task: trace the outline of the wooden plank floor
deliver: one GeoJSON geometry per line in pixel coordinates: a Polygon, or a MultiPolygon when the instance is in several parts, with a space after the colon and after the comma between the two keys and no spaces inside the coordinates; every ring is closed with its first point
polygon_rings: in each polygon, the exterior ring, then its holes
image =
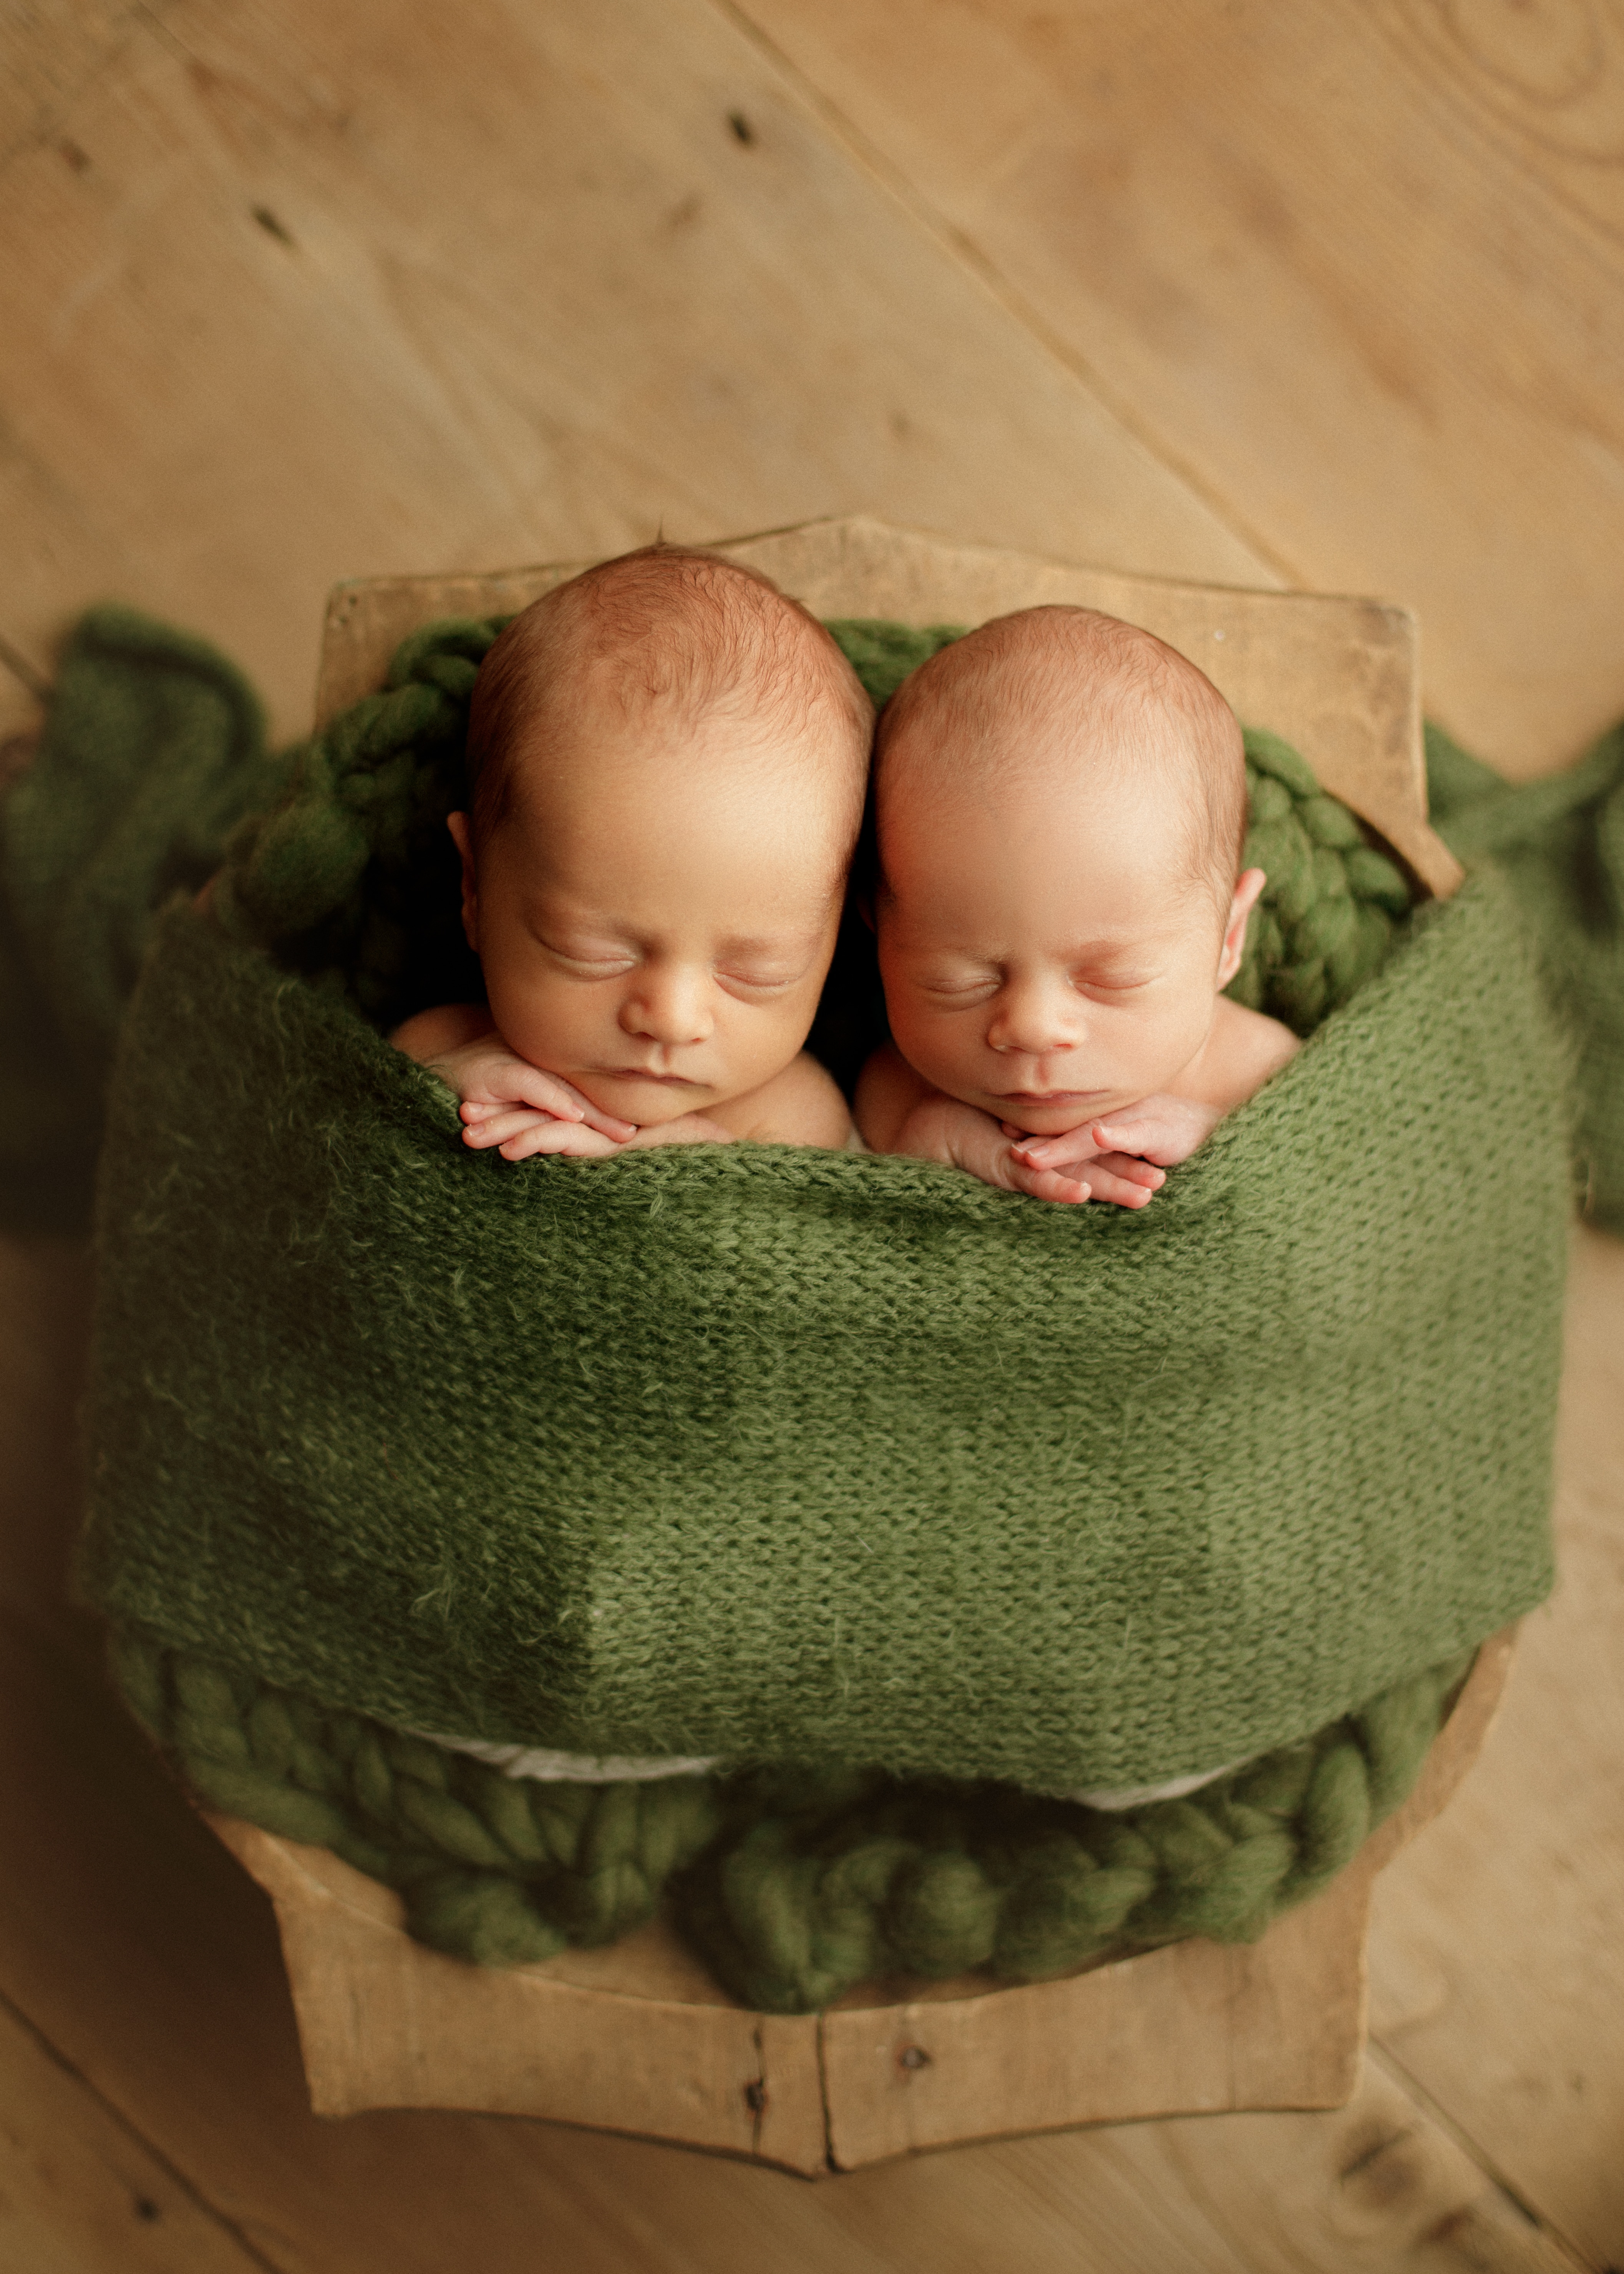
{"type": "MultiPolygon", "coordinates": [[[[87,600],[117,593],[214,635],[253,671],[286,732],[307,719],[321,601],[336,576],[589,554],[652,534],[715,535],[845,510],[1159,573],[1373,591],[1420,606],[1432,706],[1514,772],[1557,764],[1624,704],[1624,30],[1600,0],[1536,10],[1415,0],[1176,0],[1152,11],[1077,0],[1038,12],[962,0],[467,0],[454,11],[383,0],[34,0],[0,11],[0,737],[28,719],[62,629],[87,600]]],[[[514,2269],[1075,2270],[1614,2269],[1624,2265],[1624,1247],[1585,1234],[1576,1242],[1560,1498],[1563,1584],[1529,1626],[1505,1713],[1474,1779],[1380,1888],[1371,2064],[1349,2111],[1156,2124],[964,2150],[815,2187],[655,2146],[493,2120],[380,2114],[323,2125],[308,2115],[267,1909],[174,1796],[100,1686],[96,1635],[61,1601],[76,1496],[71,1419],[86,1293],[82,1258],[63,1246],[11,1246],[0,1269],[0,2270],[514,2269]]]]}

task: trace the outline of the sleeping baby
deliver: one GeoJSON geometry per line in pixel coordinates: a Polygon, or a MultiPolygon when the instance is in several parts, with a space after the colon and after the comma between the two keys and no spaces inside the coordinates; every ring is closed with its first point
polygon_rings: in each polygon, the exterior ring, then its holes
{"type": "Polygon", "coordinates": [[[831,960],[864,799],[874,712],[852,668],[820,624],[763,576],[706,553],[657,546],[598,565],[534,603],[508,626],[487,654],[476,683],[468,737],[470,808],[449,819],[463,864],[463,927],[482,963],[489,1005],[445,1005],[407,1020],[392,1039],[456,1091],[467,1143],[515,1161],[538,1153],[611,1156],[634,1147],[742,1138],[838,1148],[854,1140],[844,1099],[828,1073],[802,1050],[831,960]]]}
{"type": "Polygon", "coordinates": [[[1139,1209],[1226,1116],[1282,1066],[1299,1046],[1287,1028],[1222,997],[1242,959],[1248,918],[1266,879],[1259,869],[1237,875],[1248,811],[1242,734],[1229,707],[1199,668],[1149,633],[1086,608],[1043,606],[993,621],[939,652],[906,681],[882,716],[876,761],[877,873],[873,913],[892,1042],[868,1060],[856,1096],[857,1124],[872,1148],[955,1165],[995,1186],[1062,1203],[1099,1199],[1139,1209]]]}

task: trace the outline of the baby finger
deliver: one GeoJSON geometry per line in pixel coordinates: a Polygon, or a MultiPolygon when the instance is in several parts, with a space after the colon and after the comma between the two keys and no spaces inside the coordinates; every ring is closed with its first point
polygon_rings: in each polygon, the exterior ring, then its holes
{"type": "Polygon", "coordinates": [[[477,1149],[499,1146],[523,1132],[538,1128],[575,1126],[557,1121],[554,1117],[533,1109],[506,1106],[492,1110],[487,1117],[477,1124],[465,1125],[462,1133],[463,1143],[477,1149]]]}
{"type": "Polygon", "coordinates": [[[515,1082],[515,1095],[531,1104],[569,1122],[582,1122],[618,1141],[625,1141],[634,1132],[636,1126],[598,1106],[565,1078],[525,1065],[523,1078],[515,1082]]]}
{"type": "Polygon", "coordinates": [[[1009,1173],[1013,1187],[1033,1197],[1056,1203],[1071,1205],[1086,1202],[1092,1196],[1092,1185],[1056,1171],[1030,1167],[1017,1159],[1011,1161],[1009,1173]]]}
{"type": "Polygon", "coordinates": [[[588,1126],[619,1143],[626,1142],[636,1133],[638,1126],[598,1107],[583,1097],[581,1101],[583,1109],[582,1118],[588,1126]]]}
{"type": "Polygon", "coordinates": [[[1154,1192],[1166,1182],[1166,1171],[1154,1162],[1129,1154],[1117,1152],[1096,1156],[1092,1165],[1112,1175],[1140,1185],[1154,1192]]]}
{"type": "Polygon", "coordinates": [[[1154,1196],[1153,1191],[1105,1168],[1097,1162],[1090,1164],[1095,1198],[1132,1209],[1138,1209],[1148,1204],[1154,1196]]]}
{"type": "Polygon", "coordinates": [[[623,1149],[617,1142],[580,1123],[573,1123],[539,1117],[536,1126],[509,1139],[500,1148],[502,1158],[515,1162],[540,1155],[590,1157],[608,1156],[623,1149]]]}
{"type": "Polygon", "coordinates": [[[1079,1165],[1093,1159],[1099,1149],[1086,1133],[1064,1133],[1053,1137],[1027,1137],[1018,1133],[1011,1148],[1014,1156],[1036,1166],[1049,1168],[1079,1165]]]}

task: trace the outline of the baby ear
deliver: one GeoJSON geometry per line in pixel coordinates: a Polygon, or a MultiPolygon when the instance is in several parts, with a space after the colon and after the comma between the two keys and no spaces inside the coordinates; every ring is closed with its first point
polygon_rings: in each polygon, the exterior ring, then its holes
{"type": "Polygon", "coordinates": [[[477,955],[479,952],[477,885],[470,816],[464,811],[455,811],[447,816],[447,825],[460,855],[462,864],[462,912],[463,929],[470,946],[477,955]]]}
{"type": "Polygon", "coordinates": [[[1267,882],[1266,871],[1256,868],[1244,871],[1237,880],[1230,903],[1218,968],[1217,986],[1221,991],[1236,975],[1243,960],[1249,918],[1267,882]]]}

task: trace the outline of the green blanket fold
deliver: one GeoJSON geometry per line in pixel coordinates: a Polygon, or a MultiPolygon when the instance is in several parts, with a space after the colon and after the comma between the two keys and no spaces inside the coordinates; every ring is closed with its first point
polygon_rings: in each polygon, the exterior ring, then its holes
{"type": "Polygon", "coordinates": [[[1510,786],[1430,725],[1426,730],[1428,773],[1435,827],[1469,867],[1492,859],[1508,877],[1540,946],[1547,988],[1575,1046],[1579,1109],[1577,1136],[1583,1211],[1602,1227],[1624,1233],[1624,725],[1603,736],[1575,769],[1560,775],[1510,786]]]}
{"type": "Polygon", "coordinates": [[[853,1764],[1049,1788],[1135,1785],[1219,1764],[1301,1736],[1416,1669],[1447,1658],[1540,1599],[1549,1582],[1545,1522],[1568,1193],[1566,1069],[1507,887],[1487,877],[1417,917],[1385,967],[1140,1214],[1043,1208],[920,1163],[742,1146],[509,1166],[462,1148],[451,1096],[350,1011],[179,905],[163,916],[124,1031],[101,1193],[102,1300],[88,1417],[94,1457],[83,1584],[110,1617],[299,1691],[410,1728],[606,1753],[853,1764]]]}
{"type": "Polygon", "coordinates": [[[0,1051],[28,1077],[0,1090],[0,1222],[13,1230],[82,1230],[101,1138],[102,1090],[125,1003],[139,968],[152,913],[176,887],[195,890],[214,870],[235,823],[276,795],[286,777],[288,761],[267,754],[259,701],[238,672],[207,644],[123,608],[103,607],[85,616],[65,646],[40,748],[0,807],[0,1051]]]}

